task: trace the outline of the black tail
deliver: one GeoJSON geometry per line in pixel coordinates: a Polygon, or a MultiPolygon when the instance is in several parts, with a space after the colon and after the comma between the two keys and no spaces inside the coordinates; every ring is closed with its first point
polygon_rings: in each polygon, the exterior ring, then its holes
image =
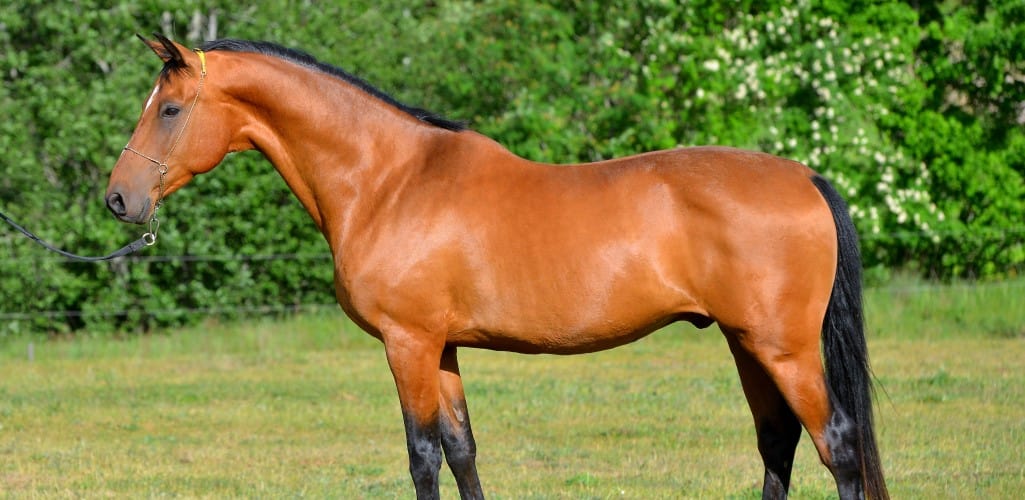
{"type": "Polygon", "coordinates": [[[816,176],[811,179],[829,205],[836,225],[838,248],[838,259],[832,292],[823,324],[822,337],[826,377],[833,405],[840,408],[853,422],[857,436],[857,456],[866,498],[889,499],[874,433],[872,403],[872,380],[869,367],[863,319],[861,262],[857,233],[842,196],[823,178],[816,176]]]}

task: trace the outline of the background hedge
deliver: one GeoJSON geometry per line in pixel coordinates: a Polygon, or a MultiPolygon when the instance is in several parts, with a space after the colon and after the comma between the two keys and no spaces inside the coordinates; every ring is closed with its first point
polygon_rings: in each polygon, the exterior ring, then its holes
{"type": "MultiPolygon", "coordinates": [[[[101,254],[137,237],[141,229],[116,222],[103,207],[102,196],[111,167],[129,136],[160,64],[133,36],[158,30],[188,45],[223,37],[269,40],[299,48],[361,76],[403,100],[465,121],[530,159],[558,162],[588,161],[680,145],[724,144],[766,151],[802,161],[830,177],[846,195],[862,235],[866,265],[875,279],[902,268],[933,278],[997,278],[1019,275],[1025,266],[1025,0],[981,2],[642,0],[524,2],[511,0],[411,2],[383,0],[345,2],[283,1],[244,6],[234,1],[75,1],[5,0],[0,13],[0,209],[61,247],[82,253],[101,254]]],[[[195,320],[194,309],[242,311],[332,302],[331,267],[325,242],[271,166],[255,152],[231,156],[222,166],[171,197],[162,211],[161,241],[138,258],[97,265],[64,262],[8,229],[0,229],[0,335],[21,331],[137,331],[195,320]]]]}

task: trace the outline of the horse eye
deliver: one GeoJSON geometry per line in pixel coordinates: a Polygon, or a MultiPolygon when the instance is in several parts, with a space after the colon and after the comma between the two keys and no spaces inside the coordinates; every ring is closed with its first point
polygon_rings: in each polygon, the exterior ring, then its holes
{"type": "Polygon", "coordinates": [[[164,118],[172,118],[176,116],[180,113],[181,109],[176,106],[167,106],[162,110],[161,115],[164,118]]]}

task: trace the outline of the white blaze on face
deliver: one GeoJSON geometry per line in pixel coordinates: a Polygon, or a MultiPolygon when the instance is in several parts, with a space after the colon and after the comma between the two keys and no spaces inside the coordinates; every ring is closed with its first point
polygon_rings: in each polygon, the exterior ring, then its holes
{"type": "Polygon", "coordinates": [[[150,96],[145,105],[144,112],[150,107],[154,99],[154,98],[159,91],[160,89],[160,84],[158,83],[153,90],[150,96]]]}

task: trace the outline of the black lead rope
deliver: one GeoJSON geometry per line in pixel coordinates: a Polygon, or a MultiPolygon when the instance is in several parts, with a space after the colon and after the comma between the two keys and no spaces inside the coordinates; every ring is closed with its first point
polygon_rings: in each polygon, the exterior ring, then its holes
{"type": "Polygon", "coordinates": [[[130,243],[108,255],[97,257],[82,256],[62,250],[44,241],[40,238],[15,222],[2,212],[0,212],[0,217],[6,222],[29,238],[33,240],[49,250],[71,259],[86,262],[96,262],[105,261],[128,255],[133,253],[144,247],[153,245],[156,241],[156,236],[155,232],[148,232],[144,234],[137,240],[130,243]]]}

